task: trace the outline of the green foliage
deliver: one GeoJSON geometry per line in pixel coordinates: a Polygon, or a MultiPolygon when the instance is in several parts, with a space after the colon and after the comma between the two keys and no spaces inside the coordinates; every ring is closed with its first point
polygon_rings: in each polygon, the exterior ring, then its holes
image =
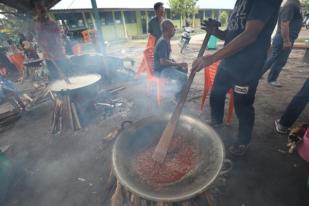
{"type": "Polygon", "coordinates": [[[309,12],[309,0],[302,0],[300,1],[303,9],[303,12],[309,12]]]}
{"type": "Polygon", "coordinates": [[[226,26],[228,21],[228,17],[229,15],[227,11],[222,11],[219,16],[219,20],[221,23],[224,28],[226,26]]]}
{"type": "Polygon", "coordinates": [[[198,12],[197,1],[199,0],[169,0],[169,5],[171,9],[173,15],[179,15],[181,19],[181,23],[183,26],[183,20],[188,17],[194,17],[194,15],[198,12]]]}
{"type": "Polygon", "coordinates": [[[26,25],[25,23],[26,15],[18,12],[17,10],[7,6],[3,4],[0,4],[0,10],[1,14],[0,21],[0,25],[2,32],[11,33],[15,34],[19,33],[25,29],[26,25]]]}

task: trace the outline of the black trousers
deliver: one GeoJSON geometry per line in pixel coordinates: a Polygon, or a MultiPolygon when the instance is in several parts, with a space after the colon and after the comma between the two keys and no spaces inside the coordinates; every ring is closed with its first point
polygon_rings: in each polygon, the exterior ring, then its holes
{"type": "Polygon", "coordinates": [[[308,77],[300,91],[294,96],[292,100],[289,104],[285,111],[280,120],[280,124],[281,124],[286,127],[291,127],[293,124],[297,119],[306,106],[309,101],[309,79],[308,77]]]}
{"type": "Polygon", "coordinates": [[[258,85],[258,80],[253,81],[248,83],[244,83],[241,78],[237,79],[233,78],[231,74],[224,70],[219,66],[215,79],[213,87],[210,95],[211,117],[212,121],[216,123],[223,123],[224,110],[226,94],[231,87],[234,91],[234,99],[235,111],[239,121],[238,142],[236,143],[248,145],[250,141],[252,136],[253,125],[254,126],[255,113],[253,104],[254,104],[256,89],[258,85]]]}

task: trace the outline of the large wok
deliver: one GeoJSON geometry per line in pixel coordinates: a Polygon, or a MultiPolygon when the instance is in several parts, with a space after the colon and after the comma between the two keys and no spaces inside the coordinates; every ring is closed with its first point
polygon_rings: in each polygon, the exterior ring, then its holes
{"type": "Polygon", "coordinates": [[[182,115],[179,121],[176,131],[185,130],[189,135],[183,137],[190,138],[197,143],[201,158],[195,170],[186,177],[176,183],[167,185],[160,188],[155,188],[141,181],[137,174],[133,171],[131,166],[136,154],[153,144],[157,144],[162,132],[165,127],[170,115],[165,115],[158,117],[152,117],[146,118],[124,129],[120,134],[113,147],[112,159],[114,172],[121,184],[132,192],[139,196],[149,200],[159,201],[174,202],[185,200],[197,195],[206,190],[214,181],[221,171],[224,160],[224,147],[222,141],[214,130],[209,126],[204,124],[198,120],[188,116],[182,115]]]}
{"type": "Polygon", "coordinates": [[[69,93],[69,94],[77,92],[90,91],[94,89],[93,87],[97,86],[97,82],[101,79],[101,75],[97,74],[87,74],[85,75],[81,75],[68,77],[69,83],[67,83],[64,79],[56,80],[50,84],[50,90],[57,93],[62,93],[64,94],[69,93]]]}

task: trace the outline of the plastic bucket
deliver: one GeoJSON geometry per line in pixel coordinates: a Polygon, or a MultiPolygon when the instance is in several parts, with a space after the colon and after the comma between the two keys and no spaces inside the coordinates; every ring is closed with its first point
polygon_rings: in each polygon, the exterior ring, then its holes
{"type": "Polygon", "coordinates": [[[207,48],[210,49],[217,49],[217,38],[215,36],[211,35],[211,36],[208,43],[207,48]]]}

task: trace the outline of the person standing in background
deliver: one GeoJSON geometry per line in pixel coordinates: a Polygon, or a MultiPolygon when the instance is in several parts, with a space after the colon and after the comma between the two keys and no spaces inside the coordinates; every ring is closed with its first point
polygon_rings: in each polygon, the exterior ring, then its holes
{"type": "Polygon", "coordinates": [[[47,59],[46,61],[49,72],[50,81],[51,80],[59,79],[61,75],[59,69],[59,68],[67,75],[71,69],[70,67],[70,63],[65,53],[64,44],[61,31],[55,21],[51,20],[48,15],[47,10],[42,0],[32,0],[32,4],[36,17],[35,31],[37,36],[38,45],[42,50],[47,59]]]}
{"type": "Polygon", "coordinates": [[[269,68],[270,70],[267,81],[271,85],[277,87],[281,87],[281,84],[277,80],[280,73],[287,62],[289,56],[293,46],[295,40],[296,40],[301,29],[303,20],[301,12],[300,4],[299,0],[287,0],[280,9],[277,32],[273,40],[271,53],[264,66],[262,73],[262,76],[269,68]]]}
{"type": "Polygon", "coordinates": [[[294,123],[305,108],[309,101],[309,78],[307,78],[301,89],[293,98],[287,107],[281,118],[277,120],[275,120],[275,128],[277,132],[283,134],[287,134],[289,130],[289,129],[294,123]]]}
{"type": "Polygon", "coordinates": [[[156,39],[156,41],[160,38],[162,34],[161,27],[161,22],[164,20],[165,10],[162,2],[158,2],[154,4],[154,9],[155,15],[148,23],[148,33],[155,37],[156,39]]]}

